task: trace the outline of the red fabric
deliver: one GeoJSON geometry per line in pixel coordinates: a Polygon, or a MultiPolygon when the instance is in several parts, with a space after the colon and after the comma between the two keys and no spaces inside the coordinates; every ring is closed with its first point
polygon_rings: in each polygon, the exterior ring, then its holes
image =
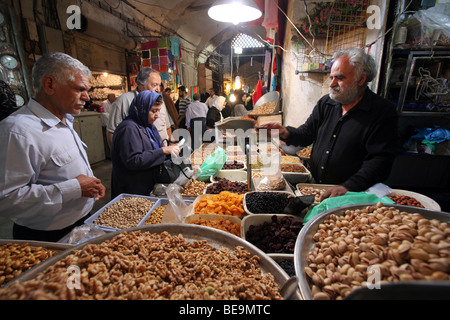
{"type": "Polygon", "coordinates": [[[259,80],[256,86],[255,91],[252,96],[252,98],[254,106],[261,97],[263,92],[262,82],[263,81],[259,80]]]}
{"type": "Polygon", "coordinates": [[[278,9],[277,5],[280,2],[277,0],[277,4],[276,5],[273,0],[271,0],[265,2],[265,9],[264,20],[262,24],[267,30],[275,28],[276,29],[278,29],[278,9]]]}
{"type": "Polygon", "coordinates": [[[272,70],[275,75],[277,69],[276,56],[274,56],[273,61],[273,70],[272,70]]]}
{"type": "Polygon", "coordinates": [[[151,67],[151,60],[149,59],[144,59],[142,63],[143,67],[151,67]]]}

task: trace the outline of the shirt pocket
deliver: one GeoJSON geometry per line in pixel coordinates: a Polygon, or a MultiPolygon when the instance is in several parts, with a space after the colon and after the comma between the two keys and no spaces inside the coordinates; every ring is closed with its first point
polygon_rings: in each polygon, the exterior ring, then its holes
{"type": "Polygon", "coordinates": [[[78,157],[80,157],[78,148],[74,148],[54,153],[51,157],[52,162],[58,167],[62,167],[67,165],[74,161],[78,157]]]}

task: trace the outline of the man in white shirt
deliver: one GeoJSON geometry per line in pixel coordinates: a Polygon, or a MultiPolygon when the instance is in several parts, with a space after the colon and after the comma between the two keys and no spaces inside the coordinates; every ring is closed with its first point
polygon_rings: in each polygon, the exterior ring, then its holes
{"type": "Polygon", "coordinates": [[[186,113],[186,125],[188,130],[191,134],[191,145],[194,150],[200,147],[203,140],[203,135],[206,130],[206,117],[208,110],[208,108],[205,103],[200,102],[200,94],[196,92],[193,96],[194,102],[190,103],[187,108],[186,113]]]}
{"type": "Polygon", "coordinates": [[[100,106],[100,110],[98,111],[102,113],[101,114],[102,127],[106,128],[108,124],[109,120],[109,114],[111,110],[112,106],[112,104],[116,99],[116,95],[112,93],[110,94],[108,94],[107,98],[100,106]]]}
{"type": "Polygon", "coordinates": [[[205,103],[206,103],[207,107],[209,108],[213,106],[214,102],[218,96],[216,94],[214,89],[212,88],[210,88],[209,91],[210,96],[208,98],[205,103]]]}
{"type": "Polygon", "coordinates": [[[111,111],[112,105],[115,101],[116,99],[116,95],[112,93],[108,94],[107,98],[101,105],[103,108],[103,112],[108,113],[108,115],[111,111]]]}
{"type": "MultiPolygon", "coordinates": [[[[145,68],[140,71],[136,79],[138,86],[135,91],[128,92],[118,97],[114,103],[113,103],[109,118],[109,122],[107,128],[107,138],[109,146],[111,146],[114,131],[119,124],[127,117],[130,106],[135,97],[142,91],[148,90],[160,93],[161,77],[158,71],[151,68],[145,68]]],[[[159,117],[154,123],[163,141],[171,141],[172,139],[171,125],[166,106],[163,102],[159,117]]]]}
{"type": "Polygon", "coordinates": [[[28,104],[0,123],[0,197],[0,215],[14,221],[13,234],[15,239],[47,241],[58,241],[75,227],[83,223],[86,216],[91,211],[96,200],[104,197],[106,189],[99,179],[95,178],[91,169],[85,149],[86,145],[82,142],[73,127],[73,115],[79,114],[85,103],[90,100],[88,93],[91,73],[87,67],[77,60],[63,53],[54,53],[43,56],[35,65],[32,74],[35,95],[28,104]]]}

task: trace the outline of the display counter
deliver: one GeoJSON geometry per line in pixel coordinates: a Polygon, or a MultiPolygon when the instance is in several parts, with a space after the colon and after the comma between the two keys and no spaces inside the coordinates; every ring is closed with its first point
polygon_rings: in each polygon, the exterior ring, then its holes
{"type": "MultiPolygon", "coordinates": [[[[58,287],[48,269],[62,262],[78,261],[78,265],[90,275],[86,280],[96,278],[94,269],[120,270],[119,284],[124,281],[123,276],[134,277],[135,261],[143,260],[141,272],[150,272],[144,277],[158,289],[159,295],[152,295],[138,284],[128,289],[134,294],[124,298],[210,299],[344,299],[357,289],[363,288],[374,279],[370,271],[374,269],[380,271],[377,281],[391,285],[424,281],[441,289],[443,284],[450,285],[450,239],[449,214],[441,211],[437,204],[426,197],[406,190],[393,190],[389,196],[408,205],[373,203],[331,209],[304,223],[303,218],[306,212],[320,203],[320,193],[333,185],[312,184],[310,180],[292,184],[285,178],[281,164],[291,163],[308,165],[298,157],[284,154],[282,148],[265,143],[248,149],[254,161],[245,166],[247,154],[237,145],[205,144],[193,152],[192,159],[199,165],[219,147],[225,148],[228,163],[225,169],[214,173],[206,183],[192,179],[182,186],[173,187],[178,191],[161,197],[147,197],[135,195],[120,195],[86,220],[87,224],[100,226],[106,234],[85,241],[42,263],[7,284],[0,292],[0,298],[39,298],[28,281],[36,278],[39,273],[45,272],[43,287],[48,280],[52,289],[58,287]],[[214,272],[223,272],[222,267],[204,259],[194,260],[195,253],[189,252],[190,264],[181,263],[188,257],[178,244],[185,242],[183,248],[191,247],[194,252],[201,247],[210,259],[244,259],[242,263],[261,273],[258,277],[262,282],[251,280],[246,287],[219,281],[214,272]],[[283,177],[284,187],[269,182],[263,190],[258,189],[261,185],[255,180],[251,190],[241,186],[246,183],[247,171],[251,172],[252,178],[263,179],[269,177],[259,156],[268,152],[279,153],[280,163],[275,175],[283,177]],[[195,293],[186,289],[198,280],[186,278],[192,268],[211,279],[207,287],[197,288],[195,293]],[[160,250],[166,248],[169,255],[180,260],[179,269],[171,269],[168,264],[169,256],[151,263],[152,250],[160,250]],[[140,209],[139,216],[123,225],[116,221],[127,215],[136,216],[140,209]],[[226,257],[208,254],[224,248],[230,251],[226,257]],[[171,291],[175,282],[184,289],[177,295],[171,291]],[[285,288],[294,281],[297,285],[297,290],[290,291],[285,288]],[[293,199],[311,200],[293,205],[293,199]],[[30,293],[24,296],[17,295],[18,289],[30,293]],[[227,285],[234,287],[225,293],[222,288],[227,285]],[[73,254],[71,249],[81,250],[79,254],[73,254]],[[116,253],[108,252],[112,248],[119,248],[116,253]],[[131,198],[132,203],[120,203],[131,198]],[[253,260],[251,256],[257,256],[258,264],[253,260]],[[284,211],[289,207],[290,213],[284,211]]],[[[106,299],[114,297],[101,294],[53,291],[48,294],[59,299],[106,299]]],[[[110,285],[102,282],[104,289],[110,285]]]]}

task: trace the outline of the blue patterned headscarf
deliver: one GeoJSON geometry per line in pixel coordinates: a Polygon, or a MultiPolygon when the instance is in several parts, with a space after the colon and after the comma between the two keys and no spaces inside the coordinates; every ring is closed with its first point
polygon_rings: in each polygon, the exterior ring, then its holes
{"type": "Polygon", "coordinates": [[[149,112],[158,98],[163,96],[156,92],[147,90],[140,93],[135,97],[130,106],[129,113],[128,117],[132,119],[142,126],[146,127],[147,132],[151,141],[153,148],[156,149],[163,147],[162,141],[157,129],[153,124],[149,124],[148,119],[149,112]]]}

